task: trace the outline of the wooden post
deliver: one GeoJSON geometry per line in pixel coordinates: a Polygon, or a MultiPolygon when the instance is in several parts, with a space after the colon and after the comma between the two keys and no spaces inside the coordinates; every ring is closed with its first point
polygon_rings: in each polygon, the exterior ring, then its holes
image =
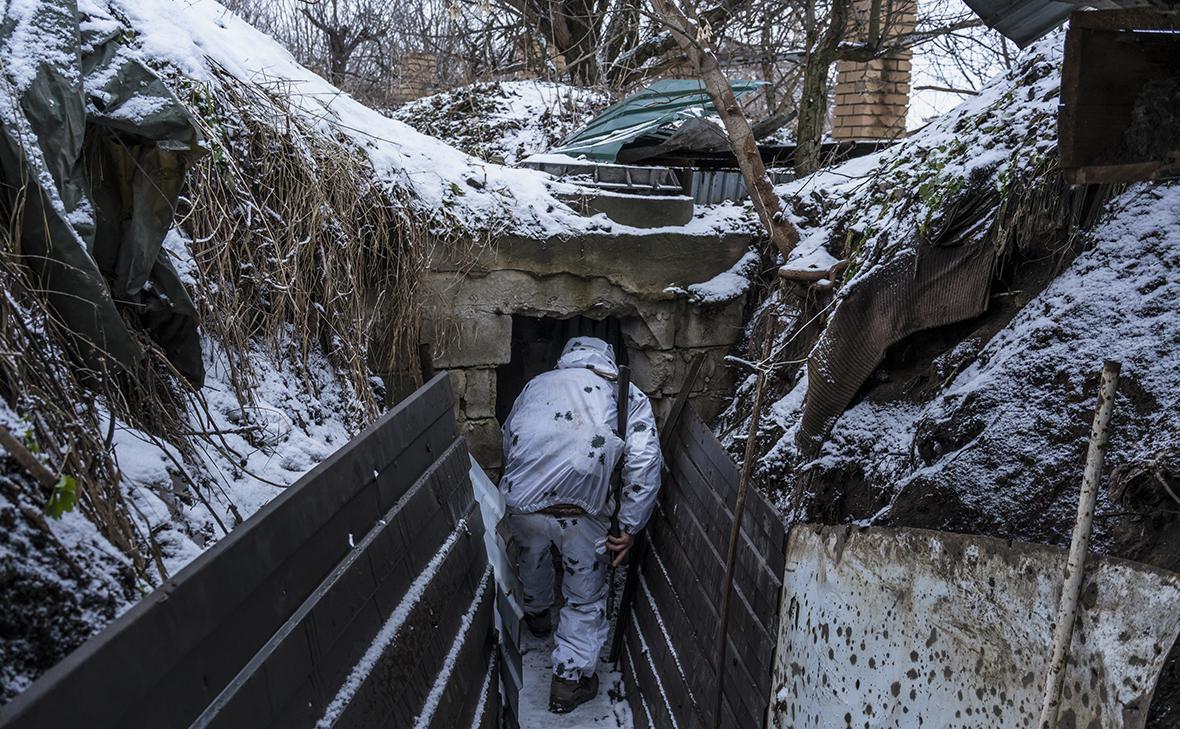
{"type": "Polygon", "coordinates": [[[427,341],[419,344],[418,352],[420,369],[423,386],[433,378],[436,372],[435,371],[433,361],[431,344],[427,341]]]}
{"type": "Polygon", "coordinates": [[[1060,698],[1084,572],[1084,565],[1088,549],[1099,482],[1109,438],[1109,426],[1121,368],[1120,363],[1108,360],[1104,363],[1098,402],[1094,417],[1076,519],[1067,564],[1066,576],[1058,608],[1053,638],[1053,650],[1045,685],[1045,693],[1038,725],[1039,729],[1056,729],[1060,698]]]}

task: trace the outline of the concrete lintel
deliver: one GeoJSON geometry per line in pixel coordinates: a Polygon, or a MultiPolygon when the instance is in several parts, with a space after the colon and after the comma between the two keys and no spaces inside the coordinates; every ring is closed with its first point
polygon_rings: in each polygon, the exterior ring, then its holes
{"type": "Polygon", "coordinates": [[[491,313],[468,313],[427,321],[422,330],[422,340],[432,344],[435,367],[442,368],[493,366],[509,362],[511,355],[511,316],[491,313]]]}

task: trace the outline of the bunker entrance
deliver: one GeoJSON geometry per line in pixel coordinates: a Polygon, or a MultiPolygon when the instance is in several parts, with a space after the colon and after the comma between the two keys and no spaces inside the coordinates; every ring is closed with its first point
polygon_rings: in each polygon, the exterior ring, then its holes
{"type": "Polygon", "coordinates": [[[566,342],[571,338],[579,336],[592,336],[604,340],[614,348],[617,362],[621,365],[628,364],[627,352],[623,339],[620,321],[613,317],[594,319],[579,315],[567,318],[538,317],[512,315],[511,361],[496,368],[496,417],[500,423],[505,422],[517,397],[531,378],[555,367],[566,342]]]}

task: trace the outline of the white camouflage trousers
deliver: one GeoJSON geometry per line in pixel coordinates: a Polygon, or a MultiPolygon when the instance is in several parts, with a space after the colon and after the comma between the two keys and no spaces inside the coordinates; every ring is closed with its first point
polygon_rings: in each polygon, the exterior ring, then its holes
{"type": "Polygon", "coordinates": [[[549,545],[555,545],[561,556],[563,605],[560,612],[555,635],[555,646],[552,658],[554,674],[561,678],[573,680],[593,674],[609,631],[606,609],[608,560],[605,540],[609,525],[609,519],[592,516],[561,517],[539,514],[511,514],[509,521],[515,539],[520,548],[519,569],[524,595],[525,610],[530,613],[542,612],[554,604],[555,574],[549,545]]]}

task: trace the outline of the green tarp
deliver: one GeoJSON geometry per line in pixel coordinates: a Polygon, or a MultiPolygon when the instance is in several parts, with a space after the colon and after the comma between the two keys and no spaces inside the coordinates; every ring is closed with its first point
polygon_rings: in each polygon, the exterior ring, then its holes
{"type": "MultiPolygon", "coordinates": [[[[677,121],[717,114],[703,83],[696,80],[667,79],[654,82],[640,91],[609,107],[590,121],[588,125],[567,139],[552,152],[596,160],[615,161],[622,146],[645,134],[677,121]]],[[[757,90],[765,82],[757,81],[730,81],[731,87],[739,99],[757,90]]]]}
{"type": "Polygon", "coordinates": [[[202,137],[188,112],[151,70],[134,58],[120,25],[80,16],[74,0],[10,0],[0,24],[0,186],[0,207],[20,221],[15,250],[47,293],[52,307],[76,336],[77,353],[88,367],[104,368],[112,361],[132,372],[146,356],[129,323],[146,330],[181,374],[197,384],[204,378],[195,308],[161,244],[172,224],[175,206],[188,162],[202,151],[202,137]]]}

